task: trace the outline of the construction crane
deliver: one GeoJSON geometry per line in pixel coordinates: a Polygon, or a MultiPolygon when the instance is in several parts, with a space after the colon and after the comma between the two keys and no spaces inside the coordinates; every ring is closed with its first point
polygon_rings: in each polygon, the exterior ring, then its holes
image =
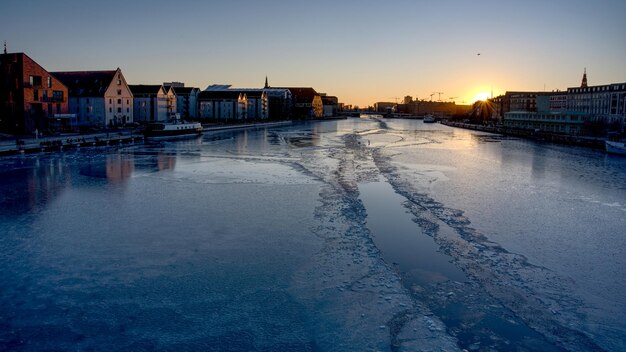
{"type": "Polygon", "coordinates": [[[441,95],[445,93],[442,92],[433,92],[433,94],[431,94],[431,102],[432,100],[432,95],[437,94],[438,94],[439,98],[438,99],[439,102],[441,102],[441,95]]]}
{"type": "Polygon", "coordinates": [[[456,102],[453,100],[459,97],[457,97],[449,97],[448,99],[453,102],[456,102]]]}

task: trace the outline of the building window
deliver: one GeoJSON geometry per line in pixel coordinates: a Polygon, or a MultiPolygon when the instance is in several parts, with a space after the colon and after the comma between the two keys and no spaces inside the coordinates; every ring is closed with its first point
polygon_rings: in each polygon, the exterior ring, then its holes
{"type": "Polygon", "coordinates": [[[64,96],[63,91],[53,91],[53,99],[56,101],[62,101],[64,100],[64,96]]]}
{"type": "Polygon", "coordinates": [[[118,113],[121,113],[122,112],[122,108],[120,107],[118,107],[117,110],[118,113]]]}
{"type": "Polygon", "coordinates": [[[112,99],[109,99],[109,104],[112,104],[112,99]]]}
{"type": "Polygon", "coordinates": [[[117,95],[121,95],[122,94],[122,90],[120,89],[117,90],[117,95]]]}
{"type": "Polygon", "coordinates": [[[37,89],[34,89],[33,92],[33,100],[35,101],[39,101],[39,93],[37,89]]]}
{"type": "Polygon", "coordinates": [[[117,81],[117,85],[121,85],[121,79],[118,79],[117,81]]]}
{"type": "Polygon", "coordinates": [[[42,77],[40,76],[29,76],[29,79],[30,87],[35,88],[41,88],[42,84],[42,77]]]}
{"type": "Polygon", "coordinates": [[[111,114],[112,112],[112,108],[110,106],[109,111],[111,114]]]}
{"type": "Polygon", "coordinates": [[[129,100],[127,98],[127,103],[125,104],[129,105],[129,100]]]}
{"type": "Polygon", "coordinates": [[[47,86],[48,88],[52,88],[52,81],[51,77],[47,77],[47,86]]]}
{"type": "Polygon", "coordinates": [[[117,104],[122,104],[122,100],[121,99],[117,99],[117,104]]]}

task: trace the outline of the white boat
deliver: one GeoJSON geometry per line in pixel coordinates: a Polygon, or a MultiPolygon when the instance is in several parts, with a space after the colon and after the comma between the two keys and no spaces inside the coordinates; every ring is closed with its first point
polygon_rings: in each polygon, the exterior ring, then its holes
{"type": "Polygon", "coordinates": [[[182,122],[179,121],[175,122],[149,123],[144,131],[144,136],[147,138],[168,138],[199,135],[202,134],[203,130],[202,125],[197,122],[182,122]]]}
{"type": "Polygon", "coordinates": [[[432,115],[428,115],[424,117],[423,122],[426,123],[435,123],[436,121],[434,116],[432,115]]]}
{"type": "Polygon", "coordinates": [[[622,142],[612,141],[607,140],[606,142],[605,140],[606,151],[609,153],[615,154],[626,155],[626,143],[622,142]]]}

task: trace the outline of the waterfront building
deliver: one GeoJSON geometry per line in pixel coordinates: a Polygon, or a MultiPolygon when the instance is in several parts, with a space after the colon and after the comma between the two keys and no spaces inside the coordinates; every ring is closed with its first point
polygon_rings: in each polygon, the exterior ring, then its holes
{"type": "Polygon", "coordinates": [[[626,83],[616,83],[593,86],[589,86],[585,69],[580,87],[567,88],[567,91],[556,91],[547,93],[533,92],[511,92],[509,110],[504,112],[505,126],[526,128],[571,134],[591,133],[596,134],[608,129],[623,131],[626,124],[626,83]],[[514,95],[518,100],[514,102],[514,95]]]}
{"type": "Polygon", "coordinates": [[[166,93],[167,105],[167,113],[168,119],[180,119],[180,116],[177,111],[177,99],[176,94],[173,87],[169,86],[170,87],[163,87],[166,93]]]}
{"type": "Polygon", "coordinates": [[[286,117],[299,119],[318,118],[322,118],[324,114],[322,97],[312,87],[270,87],[267,76],[266,76],[264,88],[275,100],[273,105],[277,105],[281,103],[288,103],[288,107],[284,109],[286,114],[279,117],[281,118],[286,118],[286,117]]]}
{"type": "Polygon", "coordinates": [[[623,132],[626,124],[626,82],[592,86],[588,85],[586,70],[585,68],[580,87],[572,87],[567,89],[567,111],[577,112],[586,114],[586,119],[590,126],[595,126],[603,125],[610,129],[617,130],[623,132]]]}
{"type": "Polygon", "coordinates": [[[410,103],[407,109],[407,113],[415,115],[428,115],[428,114],[441,117],[447,116],[451,116],[457,113],[457,106],[455,102],[432,101],[422,100],[416,100],[410,103]]]}
{"type": "Polygon", "coordinates": [[[533,112],[537,111],[536,102],[536,96],[544,92],[509,92],[507,91],[505,95],[508,96],[509,102],[509,111],[524,111],[533,112]]]}
{"type": "Polygon", "coordinates": [[[568,134],[573,135],[578,135],[584,133],[587,115],[583,113],[571,112],[537,112],[515,111],[505,113],[504,125],[507,127],[545,131],[547,132],[568,134]]]}
{"type": "Polygon", "coordinates": [[[146,123],[149,122],[162,122],[168,120],[168,97],[163,85],[129,85],[130,89],[134,97],[134,117],[136,122],[146,123]]]}
{"type": "Polygon", "coordinates": [[[241,89],[233,88],[229,85],[212,85],[198,94],[199,110],[199,117],[204,119],[227,120],[235,119],[240,120],[264,120],[269,118],[269,106],[268,93],[261,89],[241,89]]]}
{"type": "Polygon", "coordinates": [[[334,96],[329,96],[324,93],[321,93],[322,102],[323,106],[323,117],[332,117],[337,115],[338,111],[338,98],[334,96]]]}
{"type": "Polygon", "coordinates": [[[294,104],[294,116],[298,117],[299,116],[309,118],[319,118],[323,117],[323,103],[321,97],[313,88],[307,87],[295,88],[288,88],[292,93],[294,104]]]}
{"type": "Polygon", "coordinates": [[[198,95],[200,92],[200,88],[190,87],[185,87],[184,83],[180,82],[164,82],[164,86],[166,90],[171,87],[176,97],[176,111],[182,119],[193,118],[198,118],[198,95]]]}
{"type": "Polygon", "coordinates": [[[536,112],[542,113],[551,112],[563,112],[567,111],[567,92],[557,90],[557,91],[542,93],[537,94],[535,99],[536,103],[536,112]]]}
{"type": "Polygon", "coordinates": [[[541,131],[574,135],[580,135],[584,130],[584,125],[586,118],[585,114],[574,112],[568,112],[566,108],[567,96],[566,92],[557,91],[551,92],[513,92],[510,96],[508,91],[504,96],[497,97],[494,101],[494,111],[493,116],[497,116],[501,111],[495,112],[496,109],[500,109],[504,105],[502,101],[510,102],[514,99],[517,100],[513,103],[508,105],[509,111],[505,111],[503,115],[503,122],[504,126],[514,128],[529,129],[537,131],[541,131]]]}
{"type": "Polygon", "coordinates": [[[491,105],[492,109],[492,120],[498,122],[502,122],[504,118],[504,114],[510,111],[510,101],[507,95],[501,95],[488,99],[488,101],[491,105]]]}
{"type": "Polygon", "coordinates": [[[272,120],[283,120],[291,118],[292,114],[292,107],[293,105],[291,91],[287,89],[284,89],[267,87],[262,90],[266,93],[268,104],[268,118],[272,120]]]}
{"type": "Polygon", "coordinates": [[[278,89],[287,89],[290,91],[292,99],[292,117],[298,119],[321,118],[323,117],[323,104],[321,96],[312,87],[282,87],[278,89]]]}
{"type": "Polygon", "coordinates": [[[626,82],[621,83],[615,83],[603,85],[571,88],[568,88],[567,110],[589,114],[594,120],[604,121],[608,123],[623,120],[626,116],[626,82]]]}
{"type": "Polygon", "coordinates": [[[530,91],[508,91],[503,95],[488,99],[488,101],[492,110],[492,120],[499,121],[503,120],[507,112],[537,112],[537,96],[546,94],[546,92],[530,91]]]}
{"type": "Polygon", "coordinates": [[[374,105],[375,112],[382,113],[388,113],[395,112],[396,106],[397,104],[390,102],[376,102],[374,105]]]}
{"type": "Polygon", "coordinates": [[[77,115],[77,123],[79,127],[107,127],[118,126],[133,123],[133,96],[120,68],[115,70],[97,71],[53,72],[53,74],[69,88],[69,112],[77,115]]]}
{"type": "Polygon", "coordinates": [[[5,53],[0,56],[0,131],[5,133],[16,134],[43,132],[47,129],[70,129],[75,127],[75,119],[68,112],[68,87],[53,75],[24,53],[5,53]]]}

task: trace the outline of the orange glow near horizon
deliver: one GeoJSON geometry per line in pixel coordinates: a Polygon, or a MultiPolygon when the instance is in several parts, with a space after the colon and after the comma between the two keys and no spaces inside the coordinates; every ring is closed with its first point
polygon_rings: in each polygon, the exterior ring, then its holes
{"type": "Polygon", "coordinates": [[[478,101],[484,101],[491,97],[491,94],[487,92],[479,92],[481,93],[477,93],[474,97],[472,103],[478,101]]]}

